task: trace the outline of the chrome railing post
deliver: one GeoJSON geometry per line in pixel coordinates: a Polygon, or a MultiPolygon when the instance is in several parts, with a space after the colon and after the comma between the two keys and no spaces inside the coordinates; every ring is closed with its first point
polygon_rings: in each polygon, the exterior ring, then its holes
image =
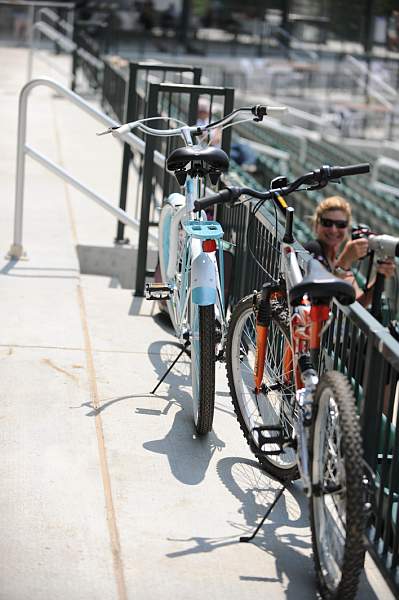
{"type": "Polygon", "coordinates": [[[27,75],[27,79],[29,82],[32,78],[33,62],[34,43],[35,21],[34,23],[35,15],[35,5],[31,5],[29,8],[29,44],[28,42],[29,50],[28,56],[27,75]]]}
{"type": "MultiPolygon", "coordinates": [[[[132,218],[123,210],[115,206],[79,181],[49,159],[26,144],[27,107],[29,94],[32,89],[38,86],[45,86],[56,91],[105,126],[113,126],[117,125],[116,121],[90,105],[78,95],[62,85],[48,78],[42,77],[31,81],[24,85],[20,93],[19,102],[17,144],[17,152],[14,223],[13,242],[8,253],[8,258],[20,258],[26,254],[22,245],[25,171],[25,156],[28,155],[90,198],[109,212],[117,219],[127,225],[137,230],[140,224],[137,220],[132,218]]],[[[122,141],[126,142],[135,150],[144,155],[145,143],[132,133],[127,133],[122,136],[122,141]]],[[[165,157],[158,152],[154,152],[154,162],[163,168],[165,163],[165,157]]],[[[154,240],[154,236],[150,236],[154,240]]]]}
{"type": "Polygon", "coordinates": [[[23,202],[25,174],[25,153],[26,131],[27,101],[28,94],[32,83],[30,82],[24,85],[21,91],[19,99],[18,121],[17,144],[16,177],[15,190],[14,236],[13,241],[9,251],[9,256],[16,258],[21,258],[25,254],[23,249],[22,242],[23,214],[23,202]]]}

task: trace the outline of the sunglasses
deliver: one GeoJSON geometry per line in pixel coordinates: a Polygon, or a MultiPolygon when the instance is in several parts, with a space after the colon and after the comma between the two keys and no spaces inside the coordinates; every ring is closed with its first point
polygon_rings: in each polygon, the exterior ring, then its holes
{"type": "Polygon", "coordinates": [[[334,226],[334,225],[339,229],[344,229],[348,227],[348,221],[346,220],[335,220],[327,218],[321,217],[320,219],[320,223],[323,227],[330,228],[334,226]]]}

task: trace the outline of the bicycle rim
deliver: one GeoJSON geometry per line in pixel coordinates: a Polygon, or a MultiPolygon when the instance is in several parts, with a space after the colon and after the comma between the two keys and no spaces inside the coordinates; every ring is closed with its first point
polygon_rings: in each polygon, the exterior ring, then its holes
{"type": "Polygon", "coordinates": [[[312,537],[317,578],[321,593],[324,598],[354,598],[364,559],[363,537],[364,523],[363,506],[364,500],[362,478],[362,444],[353,395],[348,382],[341,373],[330,372],[323,375],[316,392],[315,400],[316,416],[313,424],[312,437],[312,484],[313,494],[310,505],[312,537]]]}
{"type": "MultiPolygon", "coordinates": [[[[295,449],[286,446],[283,452],[275,455],[265,455],[260,453],[259,433],[255,429],[264,425],[281,427],[285,438],[291,440],[293,432],[294,390],[292,372],[284,372],[284,349],[288,342],[288,325],[282,314],[283,305],[274,306],[267,342],[265,365],[263,379],[264,391],[257,394],[254,393],[254,372],[256,349],[256,316],[253,309],[252,296],[240,302],[233,313],[229,327],[226,357],[228,379],[235,411],[242,430],[251,449],[258,458],[263,467],[273,475],[287,479],[298,479],[298,474],[295,449]]],[[[267,444],[264,449],[278,451],[280,447],[276,444],[267,444]]],[[[275,431],[268,432],[263,429],[262,435],[267,438],[276,435],[275,431]]]]}

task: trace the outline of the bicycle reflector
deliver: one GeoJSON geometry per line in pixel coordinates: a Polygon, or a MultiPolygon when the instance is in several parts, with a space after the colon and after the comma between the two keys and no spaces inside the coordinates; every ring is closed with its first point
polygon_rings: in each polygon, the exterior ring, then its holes
{"type": "Polygon", "coordinates": [[[216,245],[216,241],[213,239],[207,239],[202,242],[202,248],[204,252],[212,252],[216,251],[217,246],[216,245]]]}

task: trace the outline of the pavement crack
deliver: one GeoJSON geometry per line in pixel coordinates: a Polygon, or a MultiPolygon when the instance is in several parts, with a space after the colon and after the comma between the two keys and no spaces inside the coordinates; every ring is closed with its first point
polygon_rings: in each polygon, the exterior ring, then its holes
{"type": "Polygon", "coordinates": [[[94,415],[101,475],[102,476],[106,515],[110,539],[110,548],[113,559],[114,572],[117,589],[118,600],[127,600],[127,593],[122,556],[119,533],[113,498],[110,473],[101,415],[100,410],[100,401],[97,386],[97,378],[94,363],[93,352],[88,325],[88,321],[82,286],[78,285],[77,288],[78,303],[80,311],[82,329],[84,340],[86,359],[86,363],[90,392],[90,405],[93,409],[93,417],[94,415]]]}
{"type": "Polygon", "coordinates": [[[69,378],[73,380],[78,384],[78,380],[77,376],[60,367],[53,363],[50,359],[46,358],[45,358],[40,361],[44,364],[45,364],[55,370],[65,375],[69,378]]]}

